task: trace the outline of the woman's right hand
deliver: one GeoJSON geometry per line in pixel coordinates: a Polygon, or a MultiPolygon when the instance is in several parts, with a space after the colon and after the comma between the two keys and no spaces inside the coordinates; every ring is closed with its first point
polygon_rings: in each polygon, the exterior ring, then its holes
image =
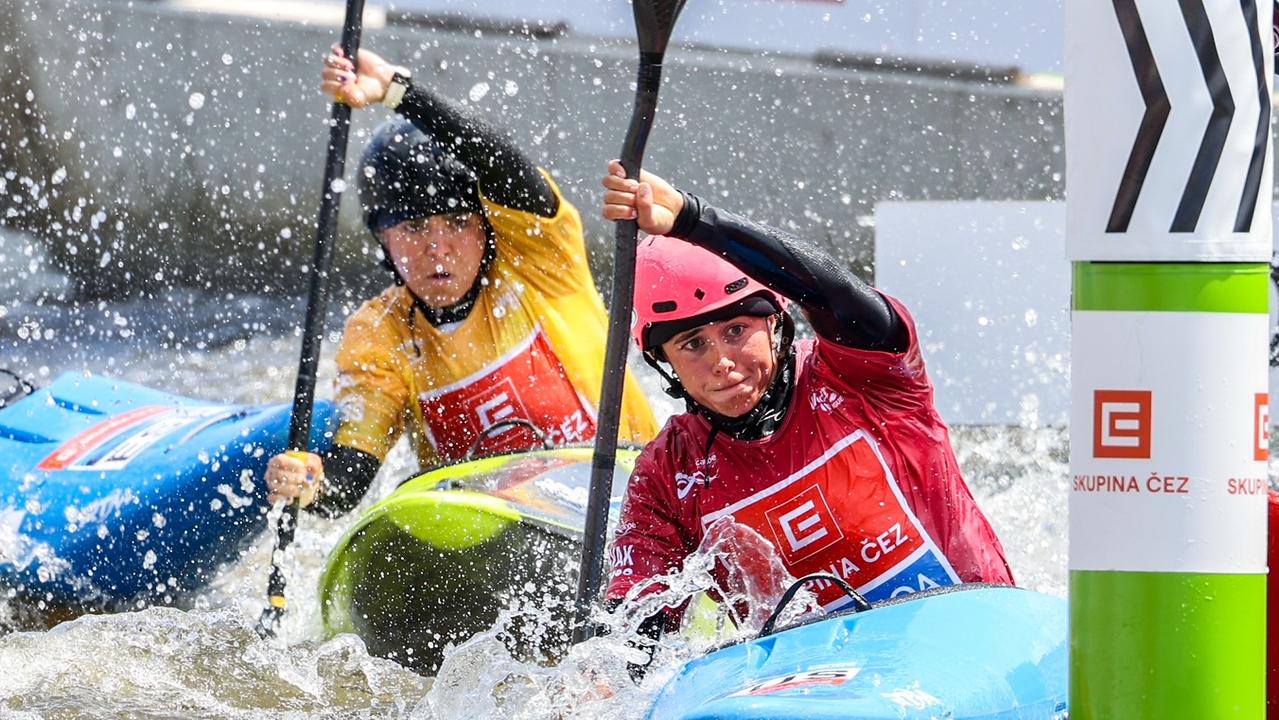
{"type": "Polygon", "coordinates": [[[675,188],[662,178],[641,169],[639,183],[629,178],[619,160],[611,160],[608,165],[608,172],[602,182],[605,189],[602,212],[603,217],[610,220],[636,220],[640,229],[651,234],[665,234],[669,232],[684,204],[683,197],[675,188]]]}
{"type": "Polygon", "coordinates": [[[312,453],[302,452],[286,452],[278,454],[270,459],[265,475],[265,481],[269,492],[268,499],[270,503],[287,502],[297,499],[303,508],[314,502],[317,490],[324,477],[323,465],[319,456],[312,453]]]}
{"type": "Polygon", "coordinates": [[[324,93],[353,108],[360,108],[380,102],[384,98],[394,73],[408,74],[407,69],[392,64],[371,51],[359,50],[357,54],[358,65],[354,65],[345,55],[339,44],[334,44],[324,59],[321,88],[324,93]]]}

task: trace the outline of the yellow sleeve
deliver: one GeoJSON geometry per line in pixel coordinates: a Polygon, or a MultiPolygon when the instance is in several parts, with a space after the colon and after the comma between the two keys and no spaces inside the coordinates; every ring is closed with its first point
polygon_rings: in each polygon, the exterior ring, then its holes
{"type": "Polygon", "coordinates": [[[594,287],[588,263],[579,211],[563,197],[558,187],[545,171],[541,171],[559,202],[555,217],[546,217],[505,207],[482,197],[486,215],[495,232],[499,255],[505,254],[524,279],[549,298],[566,296],[594,287]]]}
{"type": "Polygon", "coordinates": [[[410,392],[405,380],[408,370],[402,349],[403,339],[399,336],[378,298],[366,304],[349,319],[337,353],[336,399],[341,418],[335,442],[369,454],[383,461],[400,435],[410,414],[408,403],[410,392]]]}
{"type": "Polygon", "coordinates": [[[619,441],[637,444],[645,444],[657,435],[659,428],[656,419],[638,381],[629,368],[626,369],[621,422],[619,429],[619,441]]]}

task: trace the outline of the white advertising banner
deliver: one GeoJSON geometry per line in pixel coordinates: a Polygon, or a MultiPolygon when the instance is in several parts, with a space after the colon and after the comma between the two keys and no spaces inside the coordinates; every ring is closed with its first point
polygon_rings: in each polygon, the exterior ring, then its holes
{"type": "Polygon", "coordinates": [[[1269,411],[1266,366],[1258,360],[1266,351],[1266,315],[1237,313],[1119,312],[1074,312],[1072,346],[1073,359],[1070,518],[1070,569],[1202,573],[1265,573],[1265,544],[1255,539],[1265,537],[1269,411]],[[1184,386],[1193,377],[1194,389],[1184,386]]]}

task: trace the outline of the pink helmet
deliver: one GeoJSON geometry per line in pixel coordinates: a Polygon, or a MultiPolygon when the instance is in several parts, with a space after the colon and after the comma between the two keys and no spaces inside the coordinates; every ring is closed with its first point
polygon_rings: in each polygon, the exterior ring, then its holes
{"type": "Polygon", "coordinates": [[[653,350],[675,334],[712,321],[740,315],[770,315],[785,311],[787,300],[713,252],[676,238],[654,235],[640,242],[637,249],[632,337],[643,352],[653,350]]]}

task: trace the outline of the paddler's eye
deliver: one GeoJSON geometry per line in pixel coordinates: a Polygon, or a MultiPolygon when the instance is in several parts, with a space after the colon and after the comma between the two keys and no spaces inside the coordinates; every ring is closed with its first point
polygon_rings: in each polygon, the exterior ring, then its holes
{"type": "Polygon", "coordinates": [[[679,350],[687,352],[694,352],[704,347],[705,343],[704,339],[700,337],[694,337],[685,341],[679,345],[679,350]]]}

